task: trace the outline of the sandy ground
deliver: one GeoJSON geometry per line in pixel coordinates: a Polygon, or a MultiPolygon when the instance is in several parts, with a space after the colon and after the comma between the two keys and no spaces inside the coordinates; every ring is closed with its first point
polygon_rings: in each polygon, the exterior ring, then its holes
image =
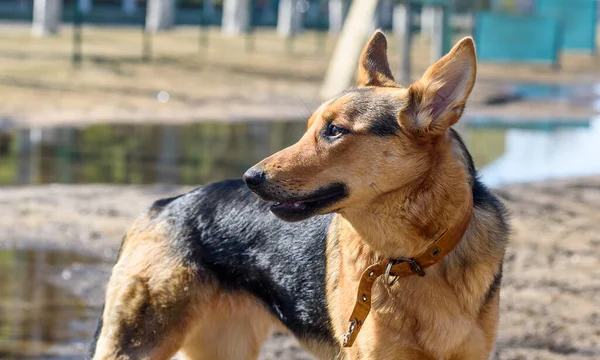
{"type": "MultiPolygon", "coordinates": [[[[303,118],[320,103],[318,94],[336,39],[309,31],[301,35],[291,45],[271,31],[257,31],[250,42],[244,37],[226,37],[214,29],[208,34],[207,46],[201,45],[198,28],[182,27],[153,37],[153,62],[141,62],[142,39],[138,28],[85,27],[83,33],[83,63],[80,69],[71,68],[72,30],[66,26],[58,37],[33,39],[27,26],[4,25],[0,34],[0,122],[0,126],[46,126],[62,124],[74,125],[103,122],[163,122],[176,123],[207,120],[270,119],[303,118]],[[157,97],[162,90],[169,94],[169,102],[158,102],[157,97]],[[253,51],[247,51],[247,44],[253,44],[253,51]]],[[[477,83],[469,103],[469,115],[478,115],[544,117],[548,114],[566,117],[582,117],[591,115],[590,98],[597,95],[587,89],[578,101],[515,101],[499,106],[487,106],[486,101],[491,98],[504,98],[508,91],[507,86],[515,82],[592,84],[600,79],[600,69],[597,56],[563,55],[561,70],[543,66],[479,64],[477,83]]],[[[417,79],[431,62],[428,38],[416,36],[412,51],[412,79],[417,79]]],[[[400,70],[400,40],[389,35],[389,56],[392,69],[400,70]]]]}
{"type": "MultiPolygon", "coordinates": [[[[599,359],[600,353],[600,210],[600,177],[506,186],[497,190],[512,213],[513,236],[506,258],[501,307],[501,320],[495,359],[599,359]]],[[[51,185],[47,186],[0,188],[0,248],[53,248],[76,249],[112,260],[115,256],[122,233],[135,216],[154,199],[186,191],[191,188],[80,185],[82,186],[51,185]]],[[[293,339],[285,335],[276,335],[265,346],[260,359],[309,359],[293,339]]],[[[94,305],[102,302],[103,288],[111,267],[107,266],[102,270],[85,276],[84,287],[91,291],[94,305]]]]}

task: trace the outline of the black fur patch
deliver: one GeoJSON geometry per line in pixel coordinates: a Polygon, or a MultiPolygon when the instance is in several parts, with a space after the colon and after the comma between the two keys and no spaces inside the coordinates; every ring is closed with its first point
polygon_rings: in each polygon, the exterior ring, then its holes
{"type": "Polygon", "coordinates": [[[398,119],[395,114],[386,114],[375,119],[369,126],[369,131],[374,134],[378,136],[392,136],[398,134],[400,130],[398,119]]]}
{"type": "Polygon", "coordinates": [[[148,214],[149,218],[154,218],[157,214],[161,212],[166,205],[167,205],[178,198],[179,196],[175,197],[156,200],[149,208],[147,211],[147,216],[148,214]]]}
{"type": "Polygon", "coordinates": [[[472,187],[474,207],[488,207],[488,210],[493,211],[498,216],[500,229],[497,230],[507,235],[510,231],[508,223],[508,211],[502,202],[480,181],[478,177],[476,177],[472,187]]]}
{"type": "Polygon", "coordinates": [[[375,93],[374,88],[354,88],[346,91],[339,95],[338,99],[344,96],[351,96],[352,100],[345,104],[342,110],[342,116],[351,121],[357,122],[358,121],[367,123],[368,132],[378,136],[391,136],[400,133],[400,126],[397,118],[399,105],[398,100],[392,96],[385,96],[375,93]]]}
{"type": "Polygon", "coordinates": [[[472,157],[459,133],[455,129],[451,128],[449,130],[450,135],[459,145],[464,156],[467,160],[468,164],[467,163],[468,170],[473,180],[477,178],[477,173],[475,165],[472,157]]]}
{"type": "MultiPolygon", "coordinates": [[[[508,216],[505,207],[499,199],[482,183],[478,177],[477,171],[473,160],[460,135],[451,127],[450,132],[451,137],[458,143],[464,156],[468,163],[467,166],[472,179],[472,190],[474,207],[485,208],[489,211],[493,212],[497,217],[499,222],[499,229],[496,229],[504,236],[500,237],[492,236],[491,239],[496,239],[496,241],[504,241],[509,232],[509,228],[507,220],[508,216]]],[[[488,304],[500,289],[503,275],[502,263],[494,278],[486,294],[484,301],[484,305],[488,304]]]]}
{"type": "Polygon", "coordinates": [[[484,302],[484,306],[487,305],[498,292],[500,290],[503,274],[503,270],[502,265],[501,263],[499,270],[495,275],[493,280],[486,294],[484,302]]]}
{"type": "Polygon", "coordinates": [[[93,358],[96,351],[97,343],[98,340],[103,326],[103,317],[104,307],[106,306],[102,305],[101,313],[96,329],[91,343],[87,355],[86,353],[85,359],[91,359],[93,358]]]}
{"type": "Polygon", "coordinates": [[[217,278],[222,287],[235,291],[248,292],[258,297],[272,313],[298,337],[334,342],[325,302],[325,244],[328,227],[333,216],[316,216],[304,221],[293,223],[281,221],[269,211],[269,203],[261,200],[247,189],[241,180],[230,180],[209,185],[182,196],[165,208],[158,218],[172,224],[173,247],[179,257],[217,278]]]}

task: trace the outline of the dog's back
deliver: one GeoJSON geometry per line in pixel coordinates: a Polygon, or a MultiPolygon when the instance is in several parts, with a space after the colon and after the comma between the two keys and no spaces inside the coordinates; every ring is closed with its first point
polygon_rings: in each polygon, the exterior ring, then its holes
{"type": "MultiPolygon", "coordinates": [[[[223,322],[233,322],[235,327],[250,331],[248,324],[235,324],[236,311],[250,312],[246,320],[259,324],[279,321],[307,345],[317,347],[334,346],[325,303],[325,242],[331,215],[320,216],[298,223],[285,222],[275,217],[268,209],[268,204],[255,196],[246,188],[241,180],[230,180],[208,185],[178,197],[156,201],[134,224],[125,237],[122,245],[118,263],[128,263],[127,269],[114,273],[110,283],[119,281],[115,276],[139,278],[140,282],[134,283],[120,282],[114,291],[127,294],[123,300],[138,304],[119,310],[136,319],[138,324],[153,323],[146,328],[129,329],[122,312],[119,317],[112,316],[115,304],[110,301],[110,287],[104,316],[100,321],[90,354],[104,354],[136,354],[141,357],[155,352],[159,344],[151,334],[164,326],[144,317],[162,317],[166,322],[181,324],[187,334],[194,333],[195,325],[212,328],[217,332],[223,322]],[[206,308],[192,314],[182,311],[180,315],[165,314],[173,311],[173,307],[185,307],[187,294],[178,294],[181,288],[197,286],[200,281],[202,294],[190,297],[201,297],[205,303],[198,305],[206,308]],[[110,336],[115,340],[108,344],[96,343],[108,321],[118,321],[108,325],[118,332],[110,336]],[[161,270],[170,275],[154,286],[142,278],[160,277],[161,270]],[[131,340],[123,341],[127,337],[139,337],[139,342],[145,344],[136,349],[131,346],[131,340]],[[148,296],[137,300],[130,292],[139,292],[142,287],[148,296]],[[216,301],[231,302],[226,308],[211,305],[216,296],[216,301]],[[173,273],[170,268],[186,269],[183,276],[180,272],[173,273]],[[181,279],[189,274],[195,280],[181,279]],[[215,324],[206,324],[209,318],[214,320],[215,324]]],[[[175,346],[183,346],[186,340],[182,335],[175,346]]],[[[222,334],[230,347],[234,339],[222,334]]]]}

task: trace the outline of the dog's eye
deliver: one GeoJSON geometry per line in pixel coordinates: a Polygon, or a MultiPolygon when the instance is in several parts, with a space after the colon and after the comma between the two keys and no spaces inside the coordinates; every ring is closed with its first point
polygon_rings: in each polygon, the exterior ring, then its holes
{"type": "Polygon", "coordinates": [[[342,135],[347,133],[347,130],[341,128],[335,125],[331,124],[326,128],[325,135],[332,138],[336,138],[341,136],[342,135]]]}

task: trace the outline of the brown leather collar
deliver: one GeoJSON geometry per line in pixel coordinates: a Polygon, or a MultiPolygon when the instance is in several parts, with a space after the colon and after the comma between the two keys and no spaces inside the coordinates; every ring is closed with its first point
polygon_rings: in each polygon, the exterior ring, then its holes
{"type": "Polygon", "coordinates": [[[360,279],[356,302],[349,320],[350,323],[348,332],[343,335],[343,346],[348,348],[352,346],[371,309],[371,297],[372,287],[375,280],[385,273],[388,286],[392,285],[400,278],[416,274],[420,276],[425,276],[424,269],[437,263],[457,246],[467,229],[472,215],[472,200],[470,199],[468,208],[463,217],[452,227],[443,232],[422,255],[415,258],[380,261],[368,267],[363,273],[360,279]],[[390,277],[393,277],[393,281],[389,281],[390,277]]]}

